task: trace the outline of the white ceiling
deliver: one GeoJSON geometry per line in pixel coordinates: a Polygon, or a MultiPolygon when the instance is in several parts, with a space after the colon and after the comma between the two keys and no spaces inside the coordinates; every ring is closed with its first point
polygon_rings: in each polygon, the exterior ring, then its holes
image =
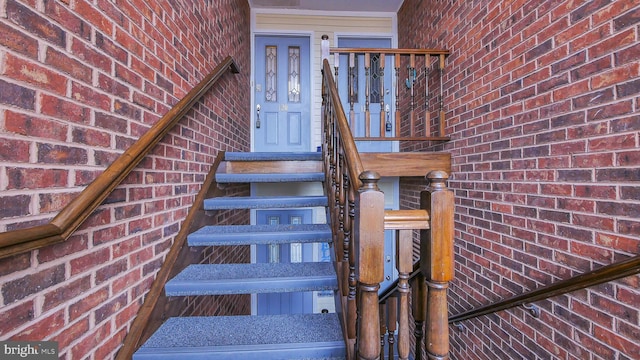
{"type": "Polygon", "coordinates": [[[301,10],[324,11],[345,11],[368,12],[397,12],[404,0],[249,0],[250,6],[257,9],[286,9],[301,10]]]}

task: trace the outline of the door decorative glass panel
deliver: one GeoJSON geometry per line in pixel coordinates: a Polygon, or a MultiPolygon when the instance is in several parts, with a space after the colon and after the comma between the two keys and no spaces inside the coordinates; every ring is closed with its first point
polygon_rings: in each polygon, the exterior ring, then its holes
{"type": "Polygon", "coordinates": [[[380,66],[380,54],[372,54],[370,60],[371,69],[370,82],[370,103],[381,103],[382,98],[380,89],[381,85],[381,79],[383,76],[383,71],[380,66]]]}
{"type": "Polygon", "coordinates": [[[288,53],[289,72],[288,89],[288,96],[289,102],[293,102],[297,103],[300,102],[300,90],[301,92],[300,83],[300,47],[294,46],[290,46],[288,53]]]}
{"type": "Polygon", "coordinates": [[[266,76],[265,83],[266,87],[265,92],[265,101],[270,102],[277,102],[277,46],[265,46],[265,72],[266,76]]]}

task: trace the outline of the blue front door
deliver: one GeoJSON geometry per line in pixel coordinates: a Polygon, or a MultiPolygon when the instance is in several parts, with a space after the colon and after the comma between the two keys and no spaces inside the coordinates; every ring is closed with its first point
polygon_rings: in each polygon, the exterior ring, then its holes
{"type": "MultiPolygon", "coordinates": [[[[313,313],[313,297],[311,292],[304,292],[302,293],[282,293],[258,294],[257,299],[257,315],[263,315],[291,314],[302,313],[313,313]]],[[[279,245],[275,244],[271,245],[260,245],[256,246],[256,263],[282,263],[311,262],[313,255],[312,244],[306,244],[295,243],[279,245]]],[[[268,224],[272,225],[285,224],[310,224],[312,219],[312,210],[308,209],[301,210],[261,210],[256,212],[256,216],[257,224],[261,225],[268,224]]]]}
{"type": "Polygon", "coordinates": [[[255,47],[255,69],[254,76],[255,80],[254,135],[254,151],[265,151],[269,152],[284,151],[310,151],[310,101],[311,97],[309,43],[309,37],[271,36],[256,36],[255,47]]]}

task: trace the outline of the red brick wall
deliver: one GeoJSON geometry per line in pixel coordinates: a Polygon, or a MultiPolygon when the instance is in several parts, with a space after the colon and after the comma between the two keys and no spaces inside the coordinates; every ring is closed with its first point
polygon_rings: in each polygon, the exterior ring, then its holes
{"type": "Polygon", "coordinates": [[[0,184],[0,231],[19,229],[46,222],[53,216],[227,55],[235,56],[242,74],[224,76],[216,87],[165,138],[109,198],[67,242],[0,261],[0,339],[58,340],[63,359],[110,358],[117,350],[150,285],[218,150],[249,150],[248,126],[250,49],[248,1],[244,0],[190,1],[91,0],[0,0],[0,184]]]}
{"type": "MultiPolygon", "coordinates": [[[[447,132],[453,139],[443,147],[453,155],[453,173],[449,184],[456,194],[456,278],[450,289],[450,313],[454,314],[640,254],[640,5],[634,0],[606,1],[434,1],[406,0],[398,15],[399,47],[433,47],[450,49],[444,83],[447,132]]],[[[464,322],[466,329],[462,333],[451,327],[452,354],[455,359],[557,358],[568,359],[640,359],[640,310],[640,277],[632,277],[537,303],[542,309],[541,319],[533,319],[520,308],[464,322]]],[[[403,205],[412,207],[416,197],[408,190],[403,195],[403,205]]],[[[424,185],[420,180],[403,181],[410,190],[418,190],[424,185]]]]}

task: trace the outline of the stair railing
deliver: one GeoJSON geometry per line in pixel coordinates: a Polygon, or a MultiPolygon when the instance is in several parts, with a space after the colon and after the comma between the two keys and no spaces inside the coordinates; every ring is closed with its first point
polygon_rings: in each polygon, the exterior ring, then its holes
{"type": "Polygon", "coordinates": [[[347,91],[349,110],[347,119],[353,133],[356,133],[356,112],[355,107],[356,99],[364,97],[364,119],[358,121],[364,121],[364,136],[355,137],[355,140],[378,141],[384,140],[421,141],[448,141],[449,137],[445,134],[444,85],[445,58],[450,54],[448,50],[424,49],[356,48],[330,48],[327,54],[333,54],[335,79],[345,70],[347,74],[347,91]],[[380,104],[379,118],[372,119],[370,106],[374,100],[380,104]],[[389,93],[389,88],[393,89],[395,104],[386,104],[384,94],[389,93]],[[365,94],[356,94],[358,87],[357,81],[364,81],[365,94]],[[392,84],[385,84],[385,74],[394,73],[392,84]],[[372,131],[375,127],[379,127],[379,136],[373,136],[372,131]],[[364,74],[357,74],[361,65],[364,69],[364,74]],[[363,58],[363,64],[359,64],[357,58],[363,58]],[[394,117],[390,115],[394,108],[394,117]],[[403,121],[403,112],[407,120],[403,121]],[[393,125],[391,118],[396,119],[393,125]],[[341,71],[341,66],[347,68],[341,71]]]}
{"type": "Polygon", "coordinates": [[[191,108],[217,81],[228,70],[238,74],[239,69],[234,59],[229,56],[210,73],[143,135],[125,151],[91,183],[55,216],[49,223],[28,228],[0,233],[0,259],[33,250],[64,241],[74,233],[92,213],[130,173],[154,147],[179,121],[191,108]]]}
{"type": "Polygon", "coordinates": [[[384,278],[384,229],[399,230],[398,263],[402,283],[397,302],[400,309],[398,316],[400,326],[399,347],[407,359],[409,350],[408,339],[408,274],[411,261],[413,229],[421,230],[421,271],[424,275],[423,285],[429,288],[429,294],[423,291],[414,303],[424,303],[429,310],[427,318],[427,350],[436,358],[448,356],[448,334],[446,292],[453,273],[453,194],[445,185],[447,174],[441,171],[433,171],[428,176],[429,186],[421,195],[421,210],[384,211],[384,195],[378,187],[379,175],[375,172],[364,169],[342,105],[327,57],[328,52],[323,46],[323,81],[322,85],[323,107],[323,153],[326,178],[325,185],[329,199],[328,211],[332,228],[336,270],[339,282],[338,311],[341,315],[349,359],[379,359],[381,351],[380,330],[381,318],[378,291],[384,278]]]}

